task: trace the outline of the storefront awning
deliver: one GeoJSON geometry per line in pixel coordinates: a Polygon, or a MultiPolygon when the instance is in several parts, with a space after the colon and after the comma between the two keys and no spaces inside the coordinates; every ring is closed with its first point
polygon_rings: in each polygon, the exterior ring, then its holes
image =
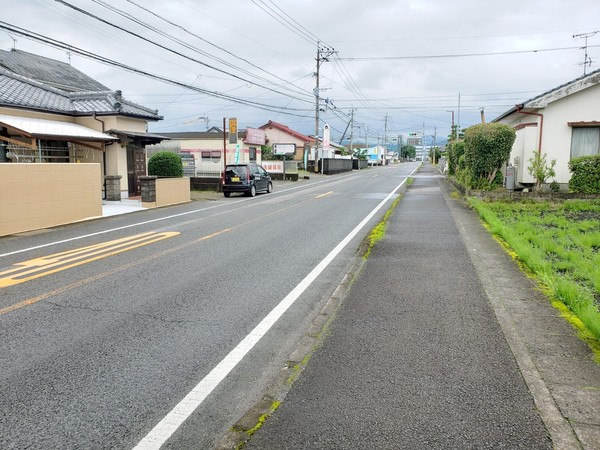
{"type": "Polygon", "coordinates": [[[161,135],[144,132],[138,132],[121,130],[111,129],[106,132],[115,135],[119,137],[121,141],[125,141],[128,139],[132,141],[137,141],[142,145],[146,145],[155,144],[160,142],[164,140],[170,140],[171,138],[161,135]]]}
{"type": "Polygon", "coordinates": [[[10,133],[20,135],[34,139],[43,139],[63,141],[109,142],[118,140],[118,138],[74,123],[51,120],[4,115],[0,115],[0,127],[6,127],[10,133]]]}

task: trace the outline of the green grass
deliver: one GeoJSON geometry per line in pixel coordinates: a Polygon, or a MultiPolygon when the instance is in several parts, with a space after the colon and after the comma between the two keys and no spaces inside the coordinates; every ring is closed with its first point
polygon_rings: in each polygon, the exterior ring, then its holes
{"type": "Polygon", "coordinates": [[[468,202],[489,226],[492,233],[502,239],[514,252],[518,260],[532,273],[553,301],[557,301],[565,305],[573,316],[563,313],[571,323],[577,326],[600,358],[600,201],[569,200],[562,202],[509,202],[505,201],[489,202],[469,197],[468,202]]]}

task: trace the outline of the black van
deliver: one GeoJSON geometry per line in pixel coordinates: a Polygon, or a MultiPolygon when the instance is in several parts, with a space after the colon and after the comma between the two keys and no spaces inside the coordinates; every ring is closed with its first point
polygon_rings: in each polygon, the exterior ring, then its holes
{"type": "Polygon", "coordinates": [[[244,193],[246,195],[253,197],[259,192],[264,192],[269,193],[273,191],[273,186],[271,178],[267,171],[260,165],[255,163],[246,163],[242,164],[228,164],[225,169],[222,179],[222,190],[225,197],[229,197],[232,192],[244,193]]]}

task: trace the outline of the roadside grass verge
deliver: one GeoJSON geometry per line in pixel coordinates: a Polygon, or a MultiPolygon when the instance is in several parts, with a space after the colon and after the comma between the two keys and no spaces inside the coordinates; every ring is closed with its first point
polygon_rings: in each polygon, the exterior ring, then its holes
{"type": "Polygon", "coordinates": [[[563,202],[526,202],[500,201],[490,202],[468,197],[468,202],[489,226],[491,232],[503,240],[512,250],[515,256],[533,275],[544,291],[568,320],[581,331],[581,335],[591,344],[600,362],[600,200],[567,200],[563,202]],[[567,306],[568,312],[556,305],[557,301],[567,306]]]}
{"type": "MultiPolygon", "coordinates": [[[[369,244],[367,249],[362,258],[366,260],[370,255],[372,249],[378,241],[379,241],[384,237],[387,226],[387,222],[390,216],[402,198],[404,194],[400,194],[394,201],[386,212],[382,221],[377,224],[369,234],[368,239],[369,244]]],[[[410,186],[414,181],[414,179],[409,177],[407,180],[407,185],[410,186]]]]}

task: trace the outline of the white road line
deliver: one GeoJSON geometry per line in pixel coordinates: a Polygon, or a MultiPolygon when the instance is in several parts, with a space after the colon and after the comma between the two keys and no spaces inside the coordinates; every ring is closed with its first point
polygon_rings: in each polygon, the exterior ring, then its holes
{"type": "Polygon", "coordinates": [[[216,366],[135,446],[133,450],[142,450],[159,449],[227,376],[243,358],[260,340],[287,310],[370,220],[401,187],[407,181],[405,179],[383,200],[325,257],[285,298],[216,366]]]}
{"type": "MultiPolygon", "coordinates": [[[[174,218],[180,217],[223,207],[231,204],[234,202],[228,201],[228,202],[208,207],[182,213],[166,216],[151,220],[145,221],[92,233],[71,238],[22,249],[2,254],[0,254],[0,258],[13,255],[61,244],[79,240],[95,236],[109,233],[126,229],[158,222],[174,218]]],[[[282,194],[286,192],[296,190],[302,188],[309,188],[321,183],[335,181],[339,181],[339,177],[337,180],[323,180],[314,182],[307,185],[297,186],[292,187],[280,191],[276,191],[271,194],[272,195],[282,194]]],[[[254,200],[247,197],[247,199],[241,199],[236,201],[236,203],[254,200]]]]}

